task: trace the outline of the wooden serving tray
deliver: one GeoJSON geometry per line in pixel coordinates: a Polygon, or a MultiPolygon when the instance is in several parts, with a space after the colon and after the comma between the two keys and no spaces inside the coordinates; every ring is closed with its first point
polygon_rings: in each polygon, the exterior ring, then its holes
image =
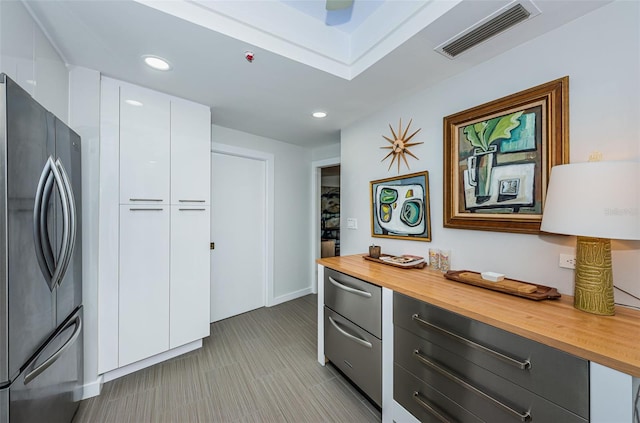
{"type": "Polygon", "coordinates": [[[444,274],[445,278],[458,282],[464,283],[496,291],[534,300],[554,299],[562,297],[556,288],[504,278],[504,280],[497,282],[488,281],[483,279],[480,273],[464,270],[459,271],[449,271],[444,274]]]}
{"type": "MultiPolygon", "coordinates": [[[[411,265],[404,265],[382,260],[379,258],[374,258],[365,254],[363,257],[366,261],[367,260],[387,265],[400,268],[407,269],[421,269],[426,266],[426,262],[424,260],[423,262],[411,265]]],[[[381,257],[390,257],[393,255],[385,254],[381,254],[380,258],[381,257]]]]}

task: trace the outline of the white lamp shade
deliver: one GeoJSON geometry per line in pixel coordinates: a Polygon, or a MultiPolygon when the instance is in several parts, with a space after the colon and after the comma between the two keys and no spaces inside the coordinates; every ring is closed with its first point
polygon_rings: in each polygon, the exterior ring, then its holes
{"type": "Polygon", "coordinates": [[[627,240],[640,240],[640,164],[636,162],[620,162],[592,162],[561,165],[552,168],[544,206],[541,231],[570,235],[627,240]]]}

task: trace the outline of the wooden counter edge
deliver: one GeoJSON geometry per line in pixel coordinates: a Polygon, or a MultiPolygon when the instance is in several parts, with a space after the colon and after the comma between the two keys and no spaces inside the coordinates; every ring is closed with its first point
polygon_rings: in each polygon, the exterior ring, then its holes
{"type": "Polygon", "coordinates": [[[316,263],[377,285],[519,335],[636,377],[640,377],[640,311],[617,306],[615,316],[599,316],[583,312],[573,308],[573,297],[566,295],[556,300],[533,301],[447,280],[438,272],[426,269],[404,269],[388,266],[363,259],[361,254],[318,259],[316,263]]]}

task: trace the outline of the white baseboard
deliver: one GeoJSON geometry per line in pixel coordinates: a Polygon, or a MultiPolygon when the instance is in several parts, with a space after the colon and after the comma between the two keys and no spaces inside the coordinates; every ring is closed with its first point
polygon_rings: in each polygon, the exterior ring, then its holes
{"type": "Polygon", "coordinates": [[[282,303],[296,299],[313,293],[312,286],[304,289],[300,290],[274,298],[273,303],[269,306],[274,306],[282,303]]]}
{"type": "Polygon", "coordinates": [[[195,341],[145,359],[139,361],[103,374],[103,382],[105,383],[145,368],[162,362],[202,347],[202,339],[195,341]]]}
{"type": "Polygon", "coordinates": [[[100,395],[103,382],[103,376],[100,374],[94,382],[87,383],[83,385],[82,390],[82,395],[80,399],[83,400],[100,395]]]}

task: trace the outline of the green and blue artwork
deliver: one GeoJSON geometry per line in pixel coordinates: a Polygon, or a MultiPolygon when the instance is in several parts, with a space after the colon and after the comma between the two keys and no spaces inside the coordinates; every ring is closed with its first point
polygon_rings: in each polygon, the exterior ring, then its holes
{"type": "Polygon", "coordinates": [[[484,213],[509,213],[538,214],[542,211],[541,196],[536,187],[541,183],[536,180],[537,169],[541,165],[540,154],[542,138],[540,119],[542,115],[541,107],[537,106],[529,109],[516,111],[460,127],[459,146],[459,168],[462,173],[464,211],[473,212],[480,210],[484,213]]]}
{"type": "Polygon", "coordinates": [[[428,172],[419,173],[393,178],[389,178],[371,182],[372,212],[372,237],[389,237],[429,241],[430,237],[429,203],[428,194],[428,172]]]}

